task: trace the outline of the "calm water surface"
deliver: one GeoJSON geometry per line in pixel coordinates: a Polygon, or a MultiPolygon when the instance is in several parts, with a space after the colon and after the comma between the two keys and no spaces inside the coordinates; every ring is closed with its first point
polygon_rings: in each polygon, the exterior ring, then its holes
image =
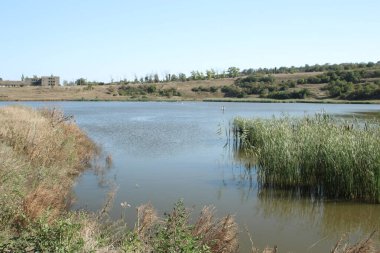
{"type": "MultiPolygon", "coordinates": [[[[217,215],[234,214],[239,225],[240,233],[241,252],[248,252],[250,244],[245,228],[249,230],[256,247],[262,248],[268,245],[277,245],[281,252],[327,252],[344,233],[350,233],[352,240],[376,230],[380,231],[380,205],[374,205],[346,202],[322,201],[295,197],[286,192],[258,192],[254,170],[248,170],[236,155],[226,146],[226,130],[230,121],[236,116],[253,117],[270,117],[283,114],[297,115],[312,114],[323,110],[331,114],[348,115],[358,112],[373,112],[380,111],[380,105],[279,104],[231,103],[201,103],[193,102],[175,103],[141,102],[31,102],[25,103],[36,107],[53,106],[60,108],[68,115],[73,115],[80,127],[86,131],[92,139],[101,145],[105,155],[111,154],[114,163],[101,178],[90,171],[83,174],[78,180],[74,190],[77,200],[72,209],[98,210],[102,206],[112,184],[117,186],[115,204],[110,213],[115,219],[123,213],[120,203],[126,201],[133,206],[125,210],[128,224],[134,225],[136,214],[135,207],[144,203],[151,202],[161,214],[170,210],[176,201],[183,198],[186,205],[198,212],[202,206],[212,204],[217,208],[217,215]],[[220,109],[225,105],[225,111],[220,109]]],[[[380,242],[380,235],[375,239],[380,242]]]]}

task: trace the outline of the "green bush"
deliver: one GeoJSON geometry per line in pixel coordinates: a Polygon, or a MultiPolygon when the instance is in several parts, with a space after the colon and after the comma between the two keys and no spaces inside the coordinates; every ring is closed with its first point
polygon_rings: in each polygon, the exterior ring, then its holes
{"type": "Polygon", "coordinates": [[[84,245],[84,241],[80,234],[81,224],[74,222],[69,218],[61,218],[51,224],[45,219],[40,219],[32,223],[27,227],[25,227],[17,237],[13,237],[8,240],[0,241],[0,251],[4,252],[76,252],[81,251],[84,245]]]}
{"type": "Polygon", "coordinates": [[[234,86],[223,86],[221,89],[221,90],[224,94],[225,97],[233,97],[242,98],[246,96],[247,94],[238,87],[234,86]]]}

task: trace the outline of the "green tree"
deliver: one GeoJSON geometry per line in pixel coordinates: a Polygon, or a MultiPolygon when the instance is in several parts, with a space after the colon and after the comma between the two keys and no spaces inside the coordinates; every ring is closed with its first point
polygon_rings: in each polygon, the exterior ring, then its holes
{"type": "Polygon", "coordinates": [[[214,79],[215,77],[215,70],[211,69],[210,70],[206,70],[206,75],[208,80],[214,79]]]}
{"type": "MultiPolygon", "coordinates": [[[[170,81],[178,81],[179,79],[179,77],[177,75],[173,74],[172,74],[170,78],[170,81]]],[[[186,77],[185,78],[186,80],[186,77]]]]}
{"type": "Polygon", "coordinates": [[[171,75],[172,74],[168,73],[166,74],[165,75],[165,82],[170,82],[171,80],[171,75]]]}
{"type": "Polygon", "coordinates": [[[135,83],[135,84],[139,82],[138,77],[135,75],[133,83],[135,83]]]}
{"type": "Polygon", "coordinates": [[[87,80],[84,78],[80,78],[76,80],[75,83],[75,84],[79,86],[80,85],[87,85],[87,80]]]}
{"type": "Polygon", "coordinates": [[[237,77],[239,75],[240,71],[240,69],[236,67],[229,67],[227,71],[228,77],[233,78],[237,77]]]}
{"type": "Polygon", "coordinates": [[[154,83],[159,83],[160,81],[158,74],[156,74],[158,73],[154,74],[154,83]]]}
{"type": "Polygon", "coordinates": [[[186,74],[182,73],[179,73],[178,76],[179,80],[182,80],[180,81],[185,82],[187,79],[186,74]]]}

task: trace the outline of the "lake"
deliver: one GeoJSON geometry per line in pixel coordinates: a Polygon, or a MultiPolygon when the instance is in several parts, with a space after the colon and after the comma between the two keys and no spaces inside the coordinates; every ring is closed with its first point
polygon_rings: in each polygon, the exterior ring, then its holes
{"type": "MultiPolygon", "coordinates": [[[[247,252],[250,248],[250,242],[246,228],[251,235],[255,246],[260,248],[277,245],[280,252],[327,252],[343,234],[348,233],[353,241],[375,230],[380,231],[380,205],[339,201],[323,201],[311,198],[296,197],[288,192],[268,191],[259,193],[254,169],[246,169],[246,161],[242,159],[226,144],[230,121],[236,116],[269,118],[275,115],[287,114],[298,116],[324,111],[342,116],[363,112],[380,112],[380,105],[358,105],[279,103],[266,104],[259,103],[147,102],[22,102],[33,107],[58,107],[68,115],[73,115],[78,125],[87,132],[90,137],[102,147],[103,157],[112,155],[112,166],[99,175],[92,170],[87,171],[79,177],[73,190],[77,199],[71,209],[83,209],[95,211],[101,208],[109,191],[117,187],[114,204],[109,214],[114,218],[120,217],[123,211],[119,203],[126,202],[132,206],[124,211],[128,224],[133,227],[136,217],[135,207],[150,201],[161,214],[170,211],[176,201],[183,199],[186,206],[193,208],[195,213],[199,212],[203,205],[215,205],[218,217],[230,213],[234,215],[239,225],[241,252],[247,252]]],[[[0,105],[11,104],[15,102],[0,102],[0,105]]],[[[375,239],[380,242],[379,232],[375,239]]]]}

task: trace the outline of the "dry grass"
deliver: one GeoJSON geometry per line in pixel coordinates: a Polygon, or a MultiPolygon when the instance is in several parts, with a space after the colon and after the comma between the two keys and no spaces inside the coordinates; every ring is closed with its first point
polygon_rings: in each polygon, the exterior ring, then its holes
{"type": "MultiPolygon", "coordinates": [[[[93,86],[93,89],[88,90],[81,86],[63,87],[0,87],[0,100],[17,101],[50,101],[73,100],[102,100],[121,101],[130,100],[131,96],[121,96],[117,95],[117,92],[110,93],[109,90],[117,90],[121,85],[105,85],[103,86],[93,86]]],[[[181,97],[174,97],[170,98],[152,95],[147,94],[147,99],[156,101],[165,100],[200,100],[208,98],[222,98],[223,96],[222,92],[199,94],[191,91],[192,88],[200,86],[208,87],[212,86],[219,87],[226,85],[231,85],[235,79],[230,79],[226,79],[193,81],[184,82],[162,83],[156,84],[158,88],[168,88],[175,87],[182,94],[181,97]]],[[[129,84],[132,86],[137,86],[140,84],[129,84]]]]}
{"type": "Polygon", "coordinates": [[[158,219],[157,212],[150,203],[149,204],[145,204],[138,207],[137,210],[138,217],[137,226],[137,232],[141,238],[145,241],[149,239],[147,236],[154,225],[158,222],[158,219]]]}
{"type": "Polygon", "coordinates": [[[344,236],[339,240],[331,251],[331,253],[380,253],[380,251],[376,251],[373,241],[371,240],[374,235],[376,231],[373,231],[369,237],[362,240],[353,245],[349,245],[347,241],[347,238],[348,237],[344,236]]]}
{"type": "Polygon", "coordinates": [[[58,215],[60,211],[65,209],[73,181],[73,176],[81,172],[96,153],[97,149],[94,143],[73,123],[63,113],[56,110],[49,110],[45,109],[40,111],[18,106],[9,106],[0,109],[0,154],[8,158],[2,161],[0,172],[2,176],[8,175],[10,179],[1,185],[0,191],[10,197],[10,189],[17,189],[18,194],[15,194],[14,199],[27,217],[32,219],[36,218],[48,210],[52,217],[58,215]]]}
{"type": "Polygon", "coordinates": [[[228,215],[220,219],[215,219],[215,208],[211,206],[207,206],[203,208],[192,232],[194,236],[201,238],[202,243],[209,246],[212,252],[221,252],[225,253],[230,252],[237,252],[238,248],[238,239],[237,241],[238,228],[236,223],[231,215],[228,215]]]}

